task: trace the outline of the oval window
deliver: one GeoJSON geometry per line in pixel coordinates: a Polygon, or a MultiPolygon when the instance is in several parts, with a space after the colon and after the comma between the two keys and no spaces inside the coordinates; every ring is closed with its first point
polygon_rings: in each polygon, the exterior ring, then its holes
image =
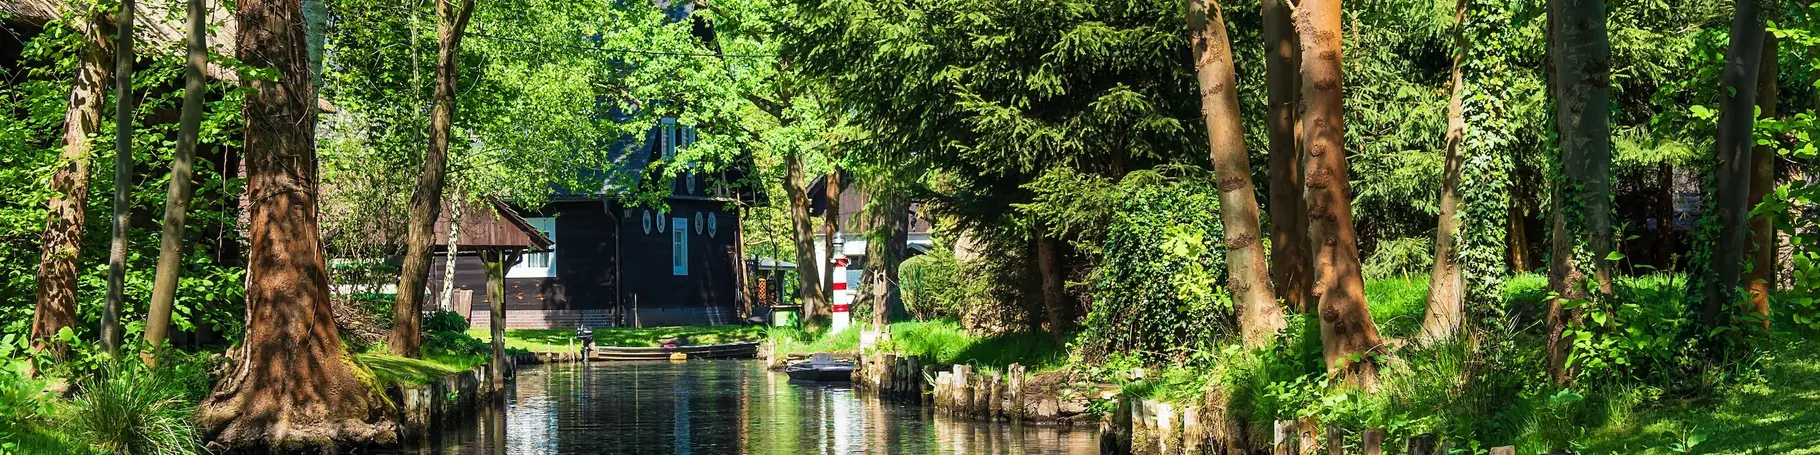
{"type": "Polygon", "coordinates": [[[642,214],[642,224],[643,232],[647,234],[651,234],[653,220],[651,210],[644,210],[642,214]]]}
{"type": "Polygon", "coordinates": [[[717,222],[718,216],[712,215],[707,216],[707,232],[710,237],[714,237],[717,232],[717,222]]]}
{"type": "Polygon", "coordinates": [[[699,235],[704,232],[705,225],[703,216],[703,213],[699,212],[694,216],[694,225],[695,233],[699,235]]]}
{"type": "Polygon", "coordinates": [[[667,221],[667,217],[665,213],[661,211],[657,213],[656,220],[656,228],[659,233],[662,233],[666,231],[667,221]]]}
{"type": "Polygon", "coordinates": [[[696,179],[693,173],[691,172],[686,174],[686,184],[687,190],[689,194],[694,194],[696,191],[696,179]]]}

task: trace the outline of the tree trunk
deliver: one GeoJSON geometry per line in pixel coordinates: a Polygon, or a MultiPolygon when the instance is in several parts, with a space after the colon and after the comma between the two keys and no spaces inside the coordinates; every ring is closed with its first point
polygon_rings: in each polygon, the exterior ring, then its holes
{"type": "Polygon", "coordinates": [[[1611,295],[1610,255],[1612,242],[1609,172],[1611,166],[1610,147],[1609,102],[1610,43],[1606,29],[1605,0],[1553,0],[1550,5],[1551,51],[1555,72],[1556,117],[1560,140],[1562,176],[1551,185],[1551,250],[1549,258],[1550,285],[1557,297],[1548,303],[1547,369],[1552,380],[1560,386],[1572,382],[1573,372],[1567,361],[1573,340],[1565,336],[1570,326],[1578,324],[1582,309],[1565,307],[1567,300],[1587,300],[1587,280],[1591,278],[1600,296],[1611,295]]]}
{"type": "Polygon", "coordinates": [[[872,192],[873,207],[868,208],[870,237],[868,241],[866,278],[873,311],[873,324],[878,327],[886,327],[891,322],[905,319],[908,315],[903,305],[899,285],[899,267],[907,254],[908,207],[905,198],[892,188],[872,192]]]}
{"type": "Polygon", "coordinates": [[[1243,341],[1248,346],[1257,347],[1269,344],[1286,325],[1271,284],[1265,249],[1261,242],[1258,208],[1246,149],[1238,102],[1236,78],[1223,12],[1216,0],[1187,0],[1187,25],[1191,39],[1204,119],[1210,144],[1210,159],[1215,169],[1220,200],[1220,217],[1225,230],[1230,289],[1243,341]]]}
{"type": "Polygon", "coordinates": [[[486,294],[489,305],[489,329],[492,351],[490,362],[490,374],[487,391],[495,392],[503,389],[504,381],[503,377],[504,341],[506,328],[504,304],[505,298],[504,277],[506,270],[518,263],[522,256],[521,252],[515,251],[485,250],[481,253],[487,284],[486,294]]]}
{"type": "Polygon", "coordinates": [[[414,359],[420,355],[421,339],[421,310],[433,249],[434,223],[439,216],[446,177],[446,164],[449,148],[457,85],[457,68],[462,38],[473,9],[474,0],[460,0],[459,8],[452,0],[437,0],[436,6],[439,51],[429,135],[429,144],[422,169],[418,177],[409,208],[405,256],[401,267],[393,320],[388,346],[393,354],[414,359]]]}
{"type": "Polygon", "coordinates": [[[1512,272],[1521,273],[1530,271],[1530,262],[1526,221],[1527,217],[1527,211],[1517,195],[1516,185],[1512,185],[1512,190],[1509,194],[1509,213],[1506,218],[1507,225],[1506,229],[1507,247],[1512,272]]]}
{"type": "MultiPolygon", "coordinates": [[[[184,93],[179,123],[179,130],[171,168],[162,228],[160,250],[153,291],[144,334],[148,347],[158,349],[166,341],[178,282],[183,264],[183,239],[185,231],[187,209],[193,195],[193,164],[207,87],[204,73],[207,62],[206,32],[208,16],[203,0],[187,0],[187,58],[184,93]]],[[[156,366],[158,357],[149,354],[145,359],[148,365],[156,366]]]]}
{"type": "Polygon", "coordinates": [[[274,69],[278,78],[249,80],[243,111],[248,172],[248,230],[251,246],[247,276],[245,339],[231,354],[232,365],[199,408],[198,421],[216,441],[230,449],[262,447],[305,447],[393,441],[397,433],[389,424],[368,424],[374,404],[369,387],[354,376],[335,326],[319,232],[317,156],[314,150],[315,108],[309,97],[310,81],[299,4],[296,0],[239,0],[236,15],[240,30],[236,45],[239,59],[249,66],[274,69]]]}
{"type": "Polygon", "coordinates": [[[1065,336],[1073,330],[1074,317],[1066,300],[1065,279],[1061,262],[1060,241],[1049,237],[1046,230],[1039,225],[1036,230],[1036,259],[1043,305],[1049,324],[1049,331],[1058,344],[1065,341],[1065,336]]]}
{"type": "MultiPolygon", "coordinates": [[[[1772,217],[1765,214],[1752,217],[1749,221],[1751,234],[1750,245],[1752,267],[1745,283],[1751,305],[1745,309],[1761,316],[1761,326],[1767,330],[1769,326],[1769,296],[1774,288],[1778,240],[1772,217]]],[[[1762,47],[1756,102],[1762,119],[1775,119],[1778,94],[1777,83],[1779,42],[1773,34],[1766,34],[1762,47]]],[[[1765,200],[1775,184],[1776,147],[1760,144],[1752,150],[1750,189],[1745,210],[1750,211],[1765,200]]]]}
{"type": "Polygon", "coordinates": [[[117,14],[115,65],[115,163],[112,232],[111,231],[107,283],[107,291],[101,323],[100,345],[109,356],[116,355],[122,338],[120,320],[121,305],[124,298],[124,284],[131,211],[132,180],[134,164],[132,153],[133,119],[132,76],[135,59],[133,51],[133,32],[134,0],[121,0],[117,14]]]}
{"type": "MultiPolygon", "coordinates": [[[[741,319],[752,317],[753,295],[751,284],[751,275],[752,271],[747,264],[744,223],[748,209],[742,205],[735,208],[732,212],[734,218],[732,236],[736,286],[740,290],[735,294],[737,303],[741,311],[741,319]]],[[[742,199],[736,193],[734,197],[736,201],[742,199]]]]}
{"type": "Polygon", "coordinates": [[[1378,352],[1382,344],[1364,297],[1356,234],[1353,226],[1348,173],[1343,136],[1341,6],[1340,0],[1308,0],[1300,4],[1297,18],[1299,37],[1302,46],[1303,98],[1308,106],[1304,123],[1307,155],[1305,185],[1309,211],[1310,244],[1315,260],[1313,295],[1317,300],[1325,364],[1330,372],[1342,373],[1370,388],[1376,384],[1377,362],[1370,354],[1378,352]]]}
{"type": "Polygon", "coordinates": [[[1730,324],[1730,312],[1725,307],[1739,300],[1736,290],[1741,284],[1745,252],[1749,250],[1751,231],[1748,218],[1751,184],[1753,132],[1757,99],[1758,75],[1764,47],[1765,24],[1758,12],[1758,0],[1735,0],[1735,10],[1723,74],[1716,143],[1715,194],[1714,206],[1720,227],[1711,247],[1711,266],[1715,274],[1705,281],[1701,320],[1711,329],[1730,324]]]}
{"type": "Polygon", "coordinates": [[[1312,260],[1308,250],[1308,213],[1304,198],[1301,140],[1298,107],[1300,103],[1300,77],[1298,67],[1301,56],[1288,6],[1281,0],[1261,0],[1263,34],[1265,45],[1266,88],[1268,101],[1269,207],[1271,234],[1271,260],[1269,265],[1277,295],[1293,311],[1306,312],[1312,299],[1310,292],[1312,260]]]}
{"type": "MultiPolygon", "coordinates": [[[[445,249],[445,261],[443,285],[439,297],[438,310],[447,311],[452,310],[451,303],[458,258],[461,222],[463,218],[466,201],[462,196],[460,183],[458,182],[451,198],[452,202],[447,245],[445,249]]],[[[465,318],[470,315],[461,315],[465,318]]]]}
{"type": "Polygon", "coordinates": [[[1658,270],[1674,270],[1677,265],[1676,256],[1677,244],[1675,240],[1674,213],[1673,166],[1666,161],[1658,165],[1657,182],[1658,189],[1657,193],[1656,210],[1658,216],[1656,266],[1658,270]]]}
{"type": "Polygon", "coordinates": [[[1463,81],[1461,65],[1468,46],[1463,30],[1469,1],[1461,0],[1456,3],[1454,40],[1456,49],[1451,72],[1451,93],[1448,109],[1448,122],[1445,138],[1446,155],[1434,254],[1434,261],[1431,271],[1426,315],[1423,324],[1423,338],[1429,341],[1444,341],[1453,339],[1462,327],[1465,312],[1463,275],[1455,256],[1456,236],[1460,229],[1459,213],[1460,183],[1464,157],[1461,147],[1467,128],[1463,113],[1463,81]]]}
{"type": "Polygon", "coordinates": [[[69,346],[50,340],[65,328],[73,328],[77,311],[76,297],[79,255],[82,241],[89,184],[89,169],[93,146],[87,137],[99,131],[100,112],[104,102],[108,71],[104,63],[109,57],[105,34],[101,31],[100,11],[92,10],[73,18],[70,26],[83,35],[84,41],[64,119],[63,147],[56,170],[51,179],[52,196],[48,204],[49,213],[42,239],[42,260],[36,275],[36,305],[31,333],[35,350],[48,350],[53,359],[64,359],[69,346]]]}
{"type": "Polygon", "coordinates": [[[810,318],[819,318],[828,310],[820,284],[818,267],[813,236],[813,221],[809,216],[809,201],[807,195],[802,159],[799,154],[792,154],[786,157],[786,178],[784,185],[789,201],[790,216],[793,228],[793,240],[795,244],[798,276],[804,315],[810,318]]]}
{"type": "MultiPolygon", "coordinates": [[[[820,263],[824,264],[831,264],[838,253],[834,248],[833,241],[836,235],[841,229],[841,218],[839,174],[838,169],[827,175],[825,194],[827,201],[824,217],[824,234],[823,243],[826,248],[825,256],[820,263]]],[[[828,290],[830,299],[833,299],[834,287],[834,267],[830,266],[823,267],[821,278],[822,289],[828,290]]],[[[850,286],[858,283],[849,283],[850,286]]]]}

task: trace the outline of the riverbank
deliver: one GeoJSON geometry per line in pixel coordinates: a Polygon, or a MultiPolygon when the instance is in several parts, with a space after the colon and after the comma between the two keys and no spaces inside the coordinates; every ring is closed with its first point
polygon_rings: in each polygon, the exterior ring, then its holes
{"type": "MultiPolygon", "coordinates": [[[[627,328],[597,328],[592,331],[595,346],[642,347],[660,346],[665,340],[683,340],[685,344],[700,345],[763,340],[767,335],[767,328],[760,326],[738,325],[722,325],[724,326],[627,328]]],[[[574,329],[507,329],[505,333],[506,348],[536,353],[576,352],[581,348],[574,329]]],[[[489,343],[492,335],[485,329],[467,329],[467,336],[489,343]]]]}

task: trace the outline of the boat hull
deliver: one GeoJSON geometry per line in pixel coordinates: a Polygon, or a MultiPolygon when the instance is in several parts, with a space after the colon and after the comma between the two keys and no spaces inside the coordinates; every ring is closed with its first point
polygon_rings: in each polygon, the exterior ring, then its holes
{"type": "Polygon", "coordinates": [[[616,361],[668,360],[676,353],[684,354],[690,359],[749,359],[757,357],[758,341],[751,341],[711,345],[669,347],[597,347],[588,358],[593,360],[616,361]]]}

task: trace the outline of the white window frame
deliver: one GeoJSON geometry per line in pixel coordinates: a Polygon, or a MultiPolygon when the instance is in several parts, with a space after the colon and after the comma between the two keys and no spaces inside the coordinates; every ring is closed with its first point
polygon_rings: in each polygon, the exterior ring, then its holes
{"type": "Polygon", "coordinates": [[[671,236],[673,275],[678,276],[687,276],[689,271],[688,262],[688,246],[689,226],[690,222],[688,217],[679,216],[671,218],[671,236]]]}
{"type": "MultiPolygon", "coordinates": [[[[555,276],[556,268],[556,247],[553,243],[549,252],[533,253],[526,253],[519,263],[511,267],[506,274],[506,278],[550,278],[555,276]]],[[[552,217],[525,218],[530,226],[541,231],[554,243],[557,238],[556,219],[552,217]]]]}

